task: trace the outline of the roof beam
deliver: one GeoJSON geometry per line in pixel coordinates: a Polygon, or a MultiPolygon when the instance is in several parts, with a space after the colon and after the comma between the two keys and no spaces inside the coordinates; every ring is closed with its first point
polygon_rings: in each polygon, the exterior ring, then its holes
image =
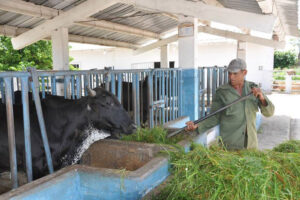
{"type": "MultiPolygon", "coordinates": [[[[108,46],[119,47],[124,48],[137,49],[138,47],[137,45],[130,43],[123,42],[112,40],[102,39],[98,38],[88,37],[77,35],[69,34],[69,41],[72,42],[77,42],[89,44],[103,45],[108,46]]],[[[0,25],[0,35],[2,35],[10,37],[15,37],[20,34],[24,33],[30,30],[31,29],[24,28],[20,28],[12,26],[2,25],[0,25]]],[[[43,39],[51,40],[50,36],[46,38],[43,39]]]]}
{"type": "Polygon", "coordinates": [[[284,48],[285,44],[285,42],[281,42],[273,40],[267,39],[262,38],[249,35],[245,34],[238,33],[230,31],[221,30],[206,26],[199,26],[198,29],[199,32],[202,32],[210,34],[233,39],[237,40],[242,41],[253,43],[274,48],[284,48]]]}
{"type": "Polygon", "coordinates": [[[103,1],[95,0],[88,0],[71,9],[36,27],[14,38],[12,38],[12,42],[14,49],[20,49],[42,39],[49,36],[51,32],[58,28],[63,27],[67,27],[71,25],[76,21],[84,19],[99,11],[111,6],[117,2],[116,0],[101,0],[103,1]]]}
{"type": "MultiPolygon", "coordinates": [[[[235,39],[236,40],[248,42],[270,47],[275,48],[284,48],[285,44],[285,42],[281,41],[281,42],[263,38],[252,36],[247,34],[243,34],[230,31],[228,31],[217,29],[207,26],[199,26],[198,28],[198,32],[202,32],[227,38],[235,39]]],[[[143,53],[159,47],[178,40],[178,34],[177,34],[173,36],[162,40],[160,40],[151,44],[140,48],[134,51],[134,55],[141,54],[143,53]]]]}
{"type": "MultiPolygon", "coordinates": [[[[64,11],[51,8],[45,6],[35,5],[34,3],[26,2],[19,0],[9,0],[11,1],[4,0],[0,0],[0,9],[3,10],[20,14],[34,17],[41,18],[49,20],[60,15],[64,13],[64,11]]],[[[148,38],[159,39],[159,35],[153,32],[140,29],[124,25],[103,20],[97,20],[99,19],[88,17],[90,18],[85,19],[84,18],[85,22],[75,22],[75,24],[80,26],[91,27],[109,31],[117,32],[135,36],[148,38]]]]}
{"type": "Polygon", "coordinates": [[[278,36],[278,40],[281,41],[285,39],[285,32],[284,27],[279,17],[277,9],[276,2],[272,0],[256,0],[261,9],[264,14],[272,14],[277,17],[276,18],[274,25],[274,30],[273,28],[274,35],[276,35],[278,36]]]}
{"type": "Polygon", "coordinates": [[[275,18],[273,15],[262,15],[238,10],[207,5],[201,2],[197,2],[182,0],[176,0],[176,4],[173,0],[163,0],[165,1],[157,0],[126,0],[130,3],[139,8],[144,9],[176,14],[191,16],[203,20],[213,21],[225,24],[236,26],[240,28],[247,28],[263,32],[271,33],[273,29],[273,26],[275,18]]]}
{"type": "Polygon", "coordinates": [[[178,40],[178,34],[175,35],[168,38],[164,39],[158,41],[143,47],[139,48],[132,53],[135,55],[136,55],[144,53],[151,50],[165,45],[176,41],[178,40]]]}

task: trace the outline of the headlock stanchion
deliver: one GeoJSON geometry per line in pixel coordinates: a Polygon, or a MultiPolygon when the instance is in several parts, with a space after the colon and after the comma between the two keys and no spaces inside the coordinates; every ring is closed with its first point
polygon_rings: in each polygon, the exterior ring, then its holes
{"type": "MultiPolygon", "coordinates": [[[[136,123],[140,125],[147,122],[150,128],[177,118],[185,114],[183,83],[187,81],[182,69],[178,68],[174,69],[145,69],[123,70],[113,70],[109,69],[103,70],[56,71],[38,71],[31,69],[27,72],[0,72],[0,95],[2,103],[6,103],[7,111],[11,173],[13,183],[13,187],[17,187],[17,166],[14,125],[13,113],[14,91],[21,88],[23,111],[24,132],[26,163],[26,169],[28,182],[32,181],[33,172],[32,169],[31,146],[30,133],[29,97],[30,85],[32,88],[32,96],[35,104],[43,141],[48,167],[51,174],[53,170],[52,162],[42,110],[39,92],[41,92],[41,97],[46,99],[48,94],[55,95],[60,93],[67,98],[78,99],[88,94],[86,88],[104,87],[109,91],[116,95],[120,102],[127,105],[128,109],[136,123]],[[63,92],[60,86],[64,85],[63,92]]],[[[203,117],[208,113],[206,109],[210,105],[211,95],[216,89],[220,85],[227,82],[228,79],[225,68],[209,68],[199,68],[197,77],[199,77],[199,118],[203,117]]]]}
{"type": "Polygon", "coordinates": [[[54,172],[53,167],[51,154],[48,142],[47,134],[44,120],[43,115],[43,113],[39,96],[39,81],[38,83],[37,73],[35,68],[30,68],[27,70],[31,73],[32,83],[32,90],[33,98],[34,100],[37,113],[37,115],[40,127],[42,139],[44,146],[49,172],[52,173],[54,172]]]}

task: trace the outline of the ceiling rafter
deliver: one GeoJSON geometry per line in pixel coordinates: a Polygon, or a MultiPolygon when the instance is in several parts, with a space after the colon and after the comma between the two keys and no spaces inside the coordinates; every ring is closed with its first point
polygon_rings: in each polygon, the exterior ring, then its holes
{"type": "MultiPolygon", "coordinates": [[[[130,43],[112,40],[98,38],[82,36],[81,35],[69,34],[69,41],[72,42],[76,42],[90,44],[100,45],[117,47],[135,49],[136,49],[140,46],[130,43]]],[[[0,35],[2,35],[10,37],[16,37],[16,36],[26,32],[27,31],[31,30],[27,28],[20,28],[12,26],[4,25],[0,25],[0,35]]],[[[50,40],[51,40],[50,36],[49,37],[43,39],[50,40]]]]}
{"type": "MultiPolygon", "coordinates": [[[[50,20],[64,13],[64,11],[39,5],[35,5],[34,3],[26,2],[19,0],[9,0],[11,1],[4,0],[0,0],[0,9],[3,10],[16,13],[34,17],[41,18],[48,20],[50,20]]],[[[99,20],[95,18],[89,17],[81,21],[75,22],[74,24],[81,26],[97,28],[98,29],[110,31],[115,32],[147,38],[159,39],[159,34],[153,32],[132,27],[116,23],[111,22],[104,20],[99,20]]]]}
{"type": "Polygon", "coordinates": [[[274,25],[273,32],[273,36],[275,40],[281,41],[285,39],[285,35],[286,35],[284,27],[278,14],[277,5],[276,6],[276,1],[272,0],[256,0],[261,9],[264,14],[272,14],[277,17],[276,18],[274,25]]]}
{"type": "MultiPolygon", "coordinates": [[[[199,26],[198,28],[198,32],[202,32],[227,38],[235,39],[236,40],[248,42],[265,46],[268,46],[274,48],[284,48],[286,42],[282,41],[277,41],[269,39],[262,38],[245,34],[229,31],[214,28],[207,26],[199,26]]],[[[141,54],[169,43],[176,42],[178,39],[178,34],[175,35],[153,43],[146,46],[141,47],[134,51],[134,55],[141,54]]]]}

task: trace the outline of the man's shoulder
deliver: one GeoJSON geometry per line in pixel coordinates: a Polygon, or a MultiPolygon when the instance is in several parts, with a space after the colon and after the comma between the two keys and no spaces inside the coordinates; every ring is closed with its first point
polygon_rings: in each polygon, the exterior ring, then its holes
{"type": "Polygon", "coordinates": [[[223,90],[229,90],[231,87],[229,83],[225,83],[227,84],[224,84],[218,87],[216,91],[218,92],[219,90],[219,92],[223,90]]]}
{"type": "Polygon", "coordinates": [[[247,83],[250,88],[254,87],[258,87],[258,85],[254,82],[249,81],[245,81],[246,85],[247,83]]]}

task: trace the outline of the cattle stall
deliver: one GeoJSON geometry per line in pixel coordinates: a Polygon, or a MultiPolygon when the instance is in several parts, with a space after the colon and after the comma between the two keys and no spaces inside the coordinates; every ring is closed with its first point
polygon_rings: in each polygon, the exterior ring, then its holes
{"type": "MultiPolygon", "coordinates": [[[[6,105],[7,111],[11,172],[13,187],[17,188],[17,175],[15,150],[14,125],[12,117],[13,113],[12,104],[18,103],[23,105],[23,109],[26,161],[28,182],[32,181],[32,174],[30,145],[30,132],[28,112],[28,106],[30,98],[29,92],[32,92],[32,99],[35,103],[37,113],[43,137],[43,141],[50,173],[53,172],[52,162],[40,102],[44,98],[49,94],[54,95],[62,94],[67,99],[79,99],[88,94],[88,88],[102,87],[114,94],[131,115],[134,121],[138,126],[147,124],[150,127],[168,122],[178,118],[182,116],[182,69],[159,69],[111,70],[113,69],[97,70],[67,71],[37,71],[29,67],[29,72],[0,72],[0,96],[2,104],[6,105]],[[21,99],[15,98],[15,91],[21,91],[21,99]]],[[[209,111],[210,100],[215,91],[217,86],[227,82],[227,73],[224,67],[206,67],[198,69],[199,83],[199,113],[200,117],[205,116],[209,111]]]]}

